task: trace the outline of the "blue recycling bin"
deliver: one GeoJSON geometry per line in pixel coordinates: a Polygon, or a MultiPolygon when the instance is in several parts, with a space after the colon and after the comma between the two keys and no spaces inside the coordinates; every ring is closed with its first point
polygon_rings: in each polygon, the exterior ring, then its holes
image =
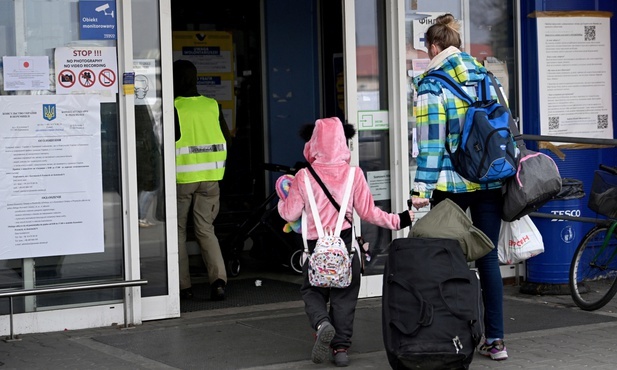
{"type": "MultiPolygon", "coordinates": [[[[589,227],[585,223],[574,221],[547,218],[531,217],[534,223],[542,235],[545,251],[538,255],[528,259],[526,263],[526,281],[530,283],[553,284],[568,284],[570,264],[576,249],[589,227]]],[[[562,198],[557,198],[547,203],[537,211],[541,213],[578,217],[582,217],[584,192],[578,191],[573,193],[571,192],[562,198]]],[[[578,180],[569,180],[575,182],[582,190],[582,182],[578,180]]],[[[564,179],[564,187],[572,185],[567,183],[568,179],[564,179]]]]}

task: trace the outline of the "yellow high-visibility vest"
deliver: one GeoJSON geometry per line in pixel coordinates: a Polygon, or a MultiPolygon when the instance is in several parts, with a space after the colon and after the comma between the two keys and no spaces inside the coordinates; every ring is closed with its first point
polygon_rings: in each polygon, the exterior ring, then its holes
{"type": "Polygon", "coordinates": [[[219,123],[219,108],[216,100],[202,96],[193,97],[178,97],[173,101],[177,111],[181,133],[181,138],[176,143],[176,183],[183,184],[205,181],[218,181],[223,179],[227,154],[226,142],[219,123]]]}

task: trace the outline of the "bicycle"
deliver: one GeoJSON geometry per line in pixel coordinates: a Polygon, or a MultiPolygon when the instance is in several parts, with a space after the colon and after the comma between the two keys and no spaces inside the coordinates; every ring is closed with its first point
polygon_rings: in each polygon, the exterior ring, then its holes
{"type": "Polygon", "coordinates": [[[572,298],[576,305],[584,310],[590,311],[599,309],[608,303],[617,294],[617,235],[616,231],[617,225],[617,167],[611,167],[601,164],[595,172],[588,207],[600,215],[607,217],[606,219],[598,219],[595,226],[583,237],[575,252],[570,266],[569,277],[569,285],[572,298]]]}

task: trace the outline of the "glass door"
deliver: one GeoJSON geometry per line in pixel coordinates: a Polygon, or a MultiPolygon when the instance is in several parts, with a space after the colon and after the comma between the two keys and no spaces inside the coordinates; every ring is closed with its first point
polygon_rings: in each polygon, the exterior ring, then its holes
{"type": "MultiPolygon", "coordinates": [[[[167,221],[167,209],[175,207],[174,143],[165,144],[164,137],[173,137],[173,118],[171,87],[171,67],[170,0],[152,1],[15,0],[0,2],[0,120],[3,138],[0,150],[3,185],[0,189],[0,225],[4,237],[0,252],[0,288],[32,288],[71,284],[144,279],[149,281],[145,288],[106,289],[15,298],[15,331],[19,333],[38,332],[101,326],[124,322],[139,323],[143,320],[179,316],[177,252],[166,246],[175,244],[175,220],[167,221]]],[[[0,322],[7,323],[8,303],[0,302],[0,322]]]]}
{"type": "MultiPolygon", "coordinates": [[[[407,161],[401,160],[406,152],[406,141],[398,138],[407,136],[407,127],[400,123],[405,111],[399,101],[404,87],[400,74],[404,67],[399,56],[402,37],[399,31],[403,22],[399,10],[405,1],[375,0],[345,0],[344,5],[344,20],[345,96],[348,121],[356,126],[358,133],[354,139],[352,150],[352,161],[362,168],[377,206],[387,212],[402,212],[406,207],[405,203],[408,186],[401,179],[402,174],[407,172],[407,161]]],[[[384,255],[392,238],[402,236],[404,231],[393,232],[356,219],[356,227],[360,221],[361,235],[369,242],[372,254],[379,257],[366,268],[360,295],[365,297],[381,295],[381,290],[384,255]]]]}
{"type": "Polygon", "coordinates": [[[171,14],[169,1],[135,0],[131,2],[132,46],[132,65],[134,73],[134,135],[137,183],[137,219],[139,239],[139,262],[138,266],[142,279],[148,280],[148,284],[141,289],[143,320],[179,316],[177,247],[172,248],[168,246],[176,246],[176,224],[175,219],[168,220],[168,209],[175,208],[175,160],[173,122],[173,109],[171,59],[171,14]],[[165,112],[172,112],[171,117],[165,112]]]}
{"type": "MultiPolygon", "coordinates": [[[[121,69],[118,62],[117,4],[110,0],[104,10],[94,3],[72,0],[16,0],[0,2],[0,52],[2,56],[0,92],[0,125],[2,129],[1,159],[0,222],[3,238],[0,255],[0,288],[32,288],[125,279],[124,256],[127,250],[123,235],[123,209],[126,205],[123,195],[121,148],[121,128],[118,74],[121,69]]],[[[23,297],[16,300],[15,311],[24,318],[16,321],[16,332],[59,330],[83,325],[77,317],[83,317],[91,326],[101,322],[92,313],[104,311],[122,302],[123,292],[120,288],[23,297]]],[[[123,322],[122,309],[102,315],[112,322],[123,322]]],[[[7,313],[7,306],[0,306],[1,314],[7,313]]]]}
{"type": "MultiPolygon", "coordinates": [[[[357,0],[355,4],[356,37],[355,48],[356,46],[357,112],[355,118],[358,132],[357,136],[358,144],[357,148],[359,165],[363,170],[377,206],[387,212],[391,212],[390,177],[390,155],[389,92],[387,86],[388,73],[386,61],[387,55],[387,48],[385,34],[385,0],[357,0]]],[[[362,236],[370,241],[372,250],[378,252],[386,248],[391,240],[391,232],[366,222],[361,222],[362,236]]]]}

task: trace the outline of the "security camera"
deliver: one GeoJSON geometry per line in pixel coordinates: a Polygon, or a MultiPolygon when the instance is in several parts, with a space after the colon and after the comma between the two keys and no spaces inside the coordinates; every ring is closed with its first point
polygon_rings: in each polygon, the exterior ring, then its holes
{"type": "Polygon", "coordinates": [[[106,10],[110,8],[109,2],[104,4],[96,8],[95,7],[95,11],[104,13],[104,15],[111,16],[113,19],[114,15],[114,11],[112,9],[111,13],[107,13],[106,10]]]}
{"type": "Polygon", "coordinates": [[[103,12],[108,9],[110,8],[108,7],[110,7],[108,3],[104,4],[96,8],[95,7],[95,11],[99,12],[103,12]]]}

